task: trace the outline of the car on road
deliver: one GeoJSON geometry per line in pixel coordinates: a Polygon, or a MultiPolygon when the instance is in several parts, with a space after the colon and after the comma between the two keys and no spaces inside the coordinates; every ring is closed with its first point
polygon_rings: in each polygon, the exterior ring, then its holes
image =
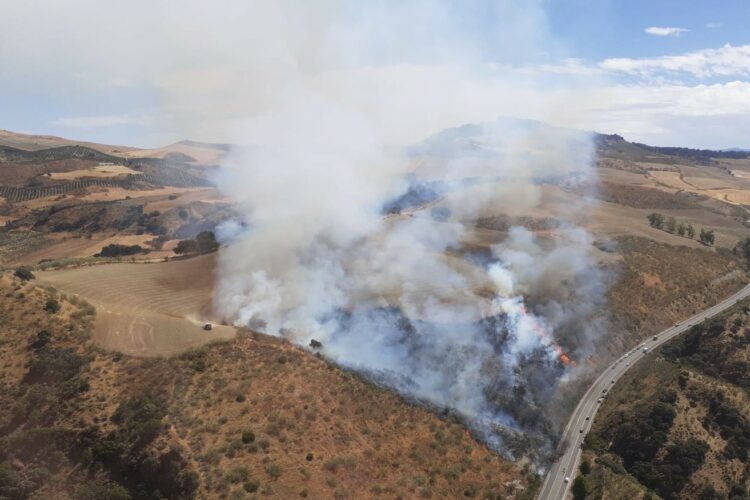
{"type": "Polygon", "coordinates": [[[569,484],[570,478],[566,476],[564,479],[564,481],[567,485],[568,482],[569,484]]]}
{"type": "Polygon", "coordinates": [[[581,434],[585,431],[582,429],[583,428],[579,429],[579,433],[581,433],[581,434]]]}
{"type": "Polygon", "coordinates": [[[601,403],[602,402],[602,398],[598,398],[597,403],[601,403]]]}
{"type": "Polygon", "coordinates": [[[658,336],[656,335],[653,336],[653,341],[656,341],[658,338],[658,336]]]}
{"type": "Polygon", "coordinates": [[[591,417],[590,416],[586,416],[585,420],[588,421],[589,421],[591,417]]]}

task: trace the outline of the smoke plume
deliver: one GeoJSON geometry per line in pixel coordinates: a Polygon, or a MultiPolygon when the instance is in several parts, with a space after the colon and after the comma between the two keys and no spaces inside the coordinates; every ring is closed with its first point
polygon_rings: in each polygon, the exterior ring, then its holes
{"type": "MultiPolygon", "coordinates": [[[[303,63],[286,66],[272,86],[264,87],[264,107],[237,126],[238,146],[226,161],[218,179],[219,187],[236,200],[242,217],[219,231],[229,243],[221,250],[215,302],[218,312],[238,324],[287,338],[308,349],[312,343],[324,356],[412,399],[458,415],[486,442],[508,455],[549,452],[554,440],[546,405],[562,379],[576,375],[575,361],[587,356],[599,331],[596,319],[603,293],[603,278],[593,258],[590,236],[571,222],[586,205],[570,204],[549,215],[555,224],[539,233],[514,225],[494,233],[492,245],[478,242],[477,219],[498,216],[514,219],[534,212],[545,198],[545,188],[563,181],[591,180],[591,142],[587,134],[525,120],[500,119],[438,131],[448,113],[453,122],[501,113],[502,107],[479,110],[475,97],[457,89],[452,103],[435,100],[454,84],[456,67],[470,79],[480,79],[490,45],[465,30],[466,23],[476,30],[486,15],[502,25],[501,36],[489,37],[508,64],[540,44],[540,8],[534,4],[472,3],[467,16],[454,16],[462,4],[383,2],[364,13],[345,10],[307,40],[319,48],[313,57],[305,45],[303,63]],[[416,71],[431,71],[434,89],[387,95],[391,85],[408,85],[416,71]],[[377,93],[363,76],[379,74],[377,93]],[[459,113],[463,101],[468,113],[459,113]]],[[[499,80],[498,92],[521,83],[499,80]]]]}

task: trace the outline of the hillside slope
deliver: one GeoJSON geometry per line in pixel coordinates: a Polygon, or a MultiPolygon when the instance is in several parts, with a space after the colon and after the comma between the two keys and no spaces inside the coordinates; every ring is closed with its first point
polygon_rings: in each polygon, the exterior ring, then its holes
{"type": "Polygon", "coordinates": [[[650,498],[657,494],[664,498],[737,499],[749,498],[750,477],[750,302],[746,300],[719,316],[698,325],[653,353],[625,376],[602,405],[586,441],[582,479],[576,479],[580,498],[650,498]]]}
{"type": "Polygon", "coordinates": [[[169,359],[141,359],[101,351],[89,340],[94,308],[75,299],[4,274],[0,280],[0,364],[0,497],[74,499],[265,498],[532,498],[535,480],[528,467],[504,461],[470,436],[461,424],[409,403],[280,340],[246,332],[230,342],[216,344],[169,359]]]}

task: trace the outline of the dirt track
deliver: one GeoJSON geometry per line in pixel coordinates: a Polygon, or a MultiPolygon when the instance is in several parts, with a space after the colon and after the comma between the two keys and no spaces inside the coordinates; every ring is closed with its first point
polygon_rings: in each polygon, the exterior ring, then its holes
{"type": "Polygon", "coordinates": [[[138,356],[155,356],[172,355],[209,342],[234,336],[234,327],[217,325],[219,319],[212,316],[211,309],[215,255],[208,255],[191,259],[151,264],[111,264],[52,271],[38,272],[38,279],[41,284],[51,285],[65,293],[74,294],[95,306],[97,310],[94,337],[95,342],[104,348],[138,356]],[[205,322],[214,323],[213,331],[205,331],[202,327],[205,322]]]}

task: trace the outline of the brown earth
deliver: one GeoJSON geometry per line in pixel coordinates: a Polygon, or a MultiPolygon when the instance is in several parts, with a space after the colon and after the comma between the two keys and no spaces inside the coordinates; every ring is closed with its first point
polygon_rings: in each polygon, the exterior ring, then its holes
{"type": "Polygon", "coordinates": [[[19,492],[37,498],[126,498],[127,492],[160,490],[163,495],[208,498],[253,498],[258,494],[270,498],[460,498],[532,498],[536,480],[525,465],[506,462],[471,437],[462,425],[408,402],[283,341],[247,332],[234,339],[195,350],[177,358],[137,358],[101,351],[88,340],[91,317],[90,307],[75,297],[21,282],[5,274],[0,281],[0,318],[4,327],[0,342],[0,494],[19,492]],[[62,308],[56,313],[42,310],[46,299],[57,298],[62,308]],[[42,329],[51,333],[44,339],[38,334],[42,329]],[[128,463],[148,465],[129,469],[128,463]]]}
{"type": "Polygon", "coordinates": [[[612,321],[622,330],[628,332],[629,338],[612,346],[614,352],[622,352],[642,339],[660,331],[672,324],[712,305],[739,289],[750,281],[740,262],[733,254],[726,252],[711,252],[695,248],[674,246],[635,237],[622,237],[617,240],[617,251],[622,257],[621,263],[613,268],[616,278],[608,293],[608,304],[612,321]]]}

